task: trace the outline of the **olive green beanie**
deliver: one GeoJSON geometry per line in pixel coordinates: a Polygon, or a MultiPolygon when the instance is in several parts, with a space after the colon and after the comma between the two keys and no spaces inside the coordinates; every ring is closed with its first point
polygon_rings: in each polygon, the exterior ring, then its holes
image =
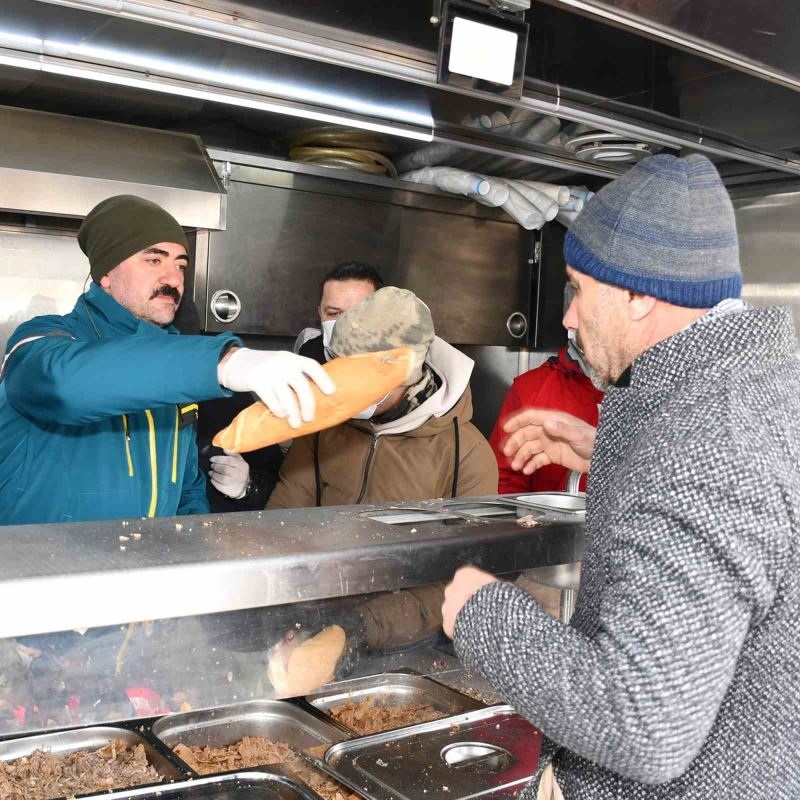
{"type": "Polygon", "coordinates": [[[188,251],[188,244],[185,233],[175,218],[155,203],[133,195],[121,195],[106,199],[94,207],[85,218],[78,234],[79,245],[89,260],[91,276],[96,283],[112,269],[136,253],[158,243],[165,242],[180,244],[188,251]]]}

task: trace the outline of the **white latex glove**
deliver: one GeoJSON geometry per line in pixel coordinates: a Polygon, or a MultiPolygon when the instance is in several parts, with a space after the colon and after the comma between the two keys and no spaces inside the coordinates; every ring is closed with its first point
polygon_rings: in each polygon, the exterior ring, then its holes
{"type": "Polygon", "coordinates": [[[241,499],[245,496],[248,483],[250,468],[248,462],[240,455],[234,451],[224,450],[225,455],[218,455],[210,458],[209,478],[213,486],[223,494],[232,499],[241,499]]]}
{"type": "Polygon", "coordinates": [[[290,427],[298,428],[302,421],[312,421],[315,414],[315,402],[308,379],[312,379],[323,393],[332,394],[336,388],[330,377],[315,360],[284,351],[269,352],[246,348],[239,348],[224,356],[217,367],[219,384],[233,391],[254,392],[277,418],[288,419],[290,427]]]}

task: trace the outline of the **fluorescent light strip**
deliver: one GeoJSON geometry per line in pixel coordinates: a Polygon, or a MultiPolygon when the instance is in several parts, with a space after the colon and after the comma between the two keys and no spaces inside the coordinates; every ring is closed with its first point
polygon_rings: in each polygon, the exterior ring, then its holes
{"type": "Polygon", "coordinates": [[[0,64],[41,71],[49,73],[142,89],[248,108],[331,124],[351,127],[430,143],[433,139],[433,131],[420,130],[364,120],[312,109],[284,105],[279,102],[262,100],[174,84],[162,80],[140,78],[62,64],[49,60],[45,61],[41,56],[23,57],[0,52],[0,64]]]}
{"type": "Polygon", "coordinates": [[[0,52],[0,65],[5,65],[20,68],[29,69],[37,71],[41,71],[41,64],[40,57],[36,56],[15,56],[4,52],[0,52]]]}

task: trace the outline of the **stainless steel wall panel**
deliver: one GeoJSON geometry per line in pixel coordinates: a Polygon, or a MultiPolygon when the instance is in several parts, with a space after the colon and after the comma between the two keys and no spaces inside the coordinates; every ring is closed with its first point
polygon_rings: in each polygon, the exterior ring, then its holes
{"type": "Polygon", "coordinates": [[[789,193],[737,201],[735,205],[740,244],[740,256],[744,275],[743,298],[756,306],[779,305],[793,308],[796,331],[800,334],[800,193],[789,193]]]}
{"type": "Polygon", "coordinates": [[[512,382],[519,372],[519,351],[513,348],[497,346],[475,346],[463,345],[458,348],[476,362],[470,382],[474,409],[472,421],[482,434],[488,438],[498,418],[500,409],[512,382]]]}
{"type": "Polygon", "coordinates": [[[431,307],[438,334],[453,344],[518,346],[527,344],[529,333],[515,339],[505,324],[512,313],[523,313],[531,331],[530,304],[532,236],[493,209],[478,208],[473,202],[429,191],[415,192],[391,180],[371,184],[351,180],[338,173],[323,175],[272,159],[269,166],[234,164],[228,199],[228,230],[209,235],[206,300],[222,289],[235,292],[242,301],[242,313],[231,323],[218,321],[206,310],[207,330],[273,336],[294,336],[304,327],[318,323],[319,282],[326,272],[342,261],[363,260],[377,267],[387,282],[413,290],[431,307]]]}
{"type": "Polygon", "coordinates": [[[527,342],[527,335],[516,341],[505,327],[511,313],[522,312],[530,324],[530,269],[527,263],[528,234],[518,225],[405,208],[403,212],[397,275],[398,284],[411,289],[430,305],[436,327],[441,336],[452,343],[480,345],[511,345],[527,342]]]}
{"type": "Polygon", "coordinates": [[[0,353],[4,353],[8,339],[17,326],[35,316],[46,314],[64,314],[71,311],[82,291],[89,272],[89,264],[77,244],[74,233],[20,227],[2,226],[0,230],[0,353]]]}
{"type": "Polygon", "coordinates": [[[294,336],[304,327],[318,323],[319,282],[323,275],[340,261],[359,260],[374,264],[389,278],[396,262],[400,225],[400,209],[394,206],[237,182],[231,186],[228,230],[224,233],[211,233],[209,247],[208,296],[221,289],[233,289],[242,300],[242,313],[232,326],[207,316],[208,330],[219,331],[233,329],[243,333],[294,336]]]}

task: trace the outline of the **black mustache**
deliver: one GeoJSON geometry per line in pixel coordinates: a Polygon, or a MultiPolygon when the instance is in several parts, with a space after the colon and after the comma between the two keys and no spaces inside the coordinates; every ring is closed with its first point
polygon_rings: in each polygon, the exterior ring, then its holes
{"type": "Polygon", "coordinates": [[[176,305],[180,304],[181,297],[181,293],[174,287],[167,285],[162,285],[152,294],[150,299],[154,299],[160,296],[172,297],[176,305]]]}

